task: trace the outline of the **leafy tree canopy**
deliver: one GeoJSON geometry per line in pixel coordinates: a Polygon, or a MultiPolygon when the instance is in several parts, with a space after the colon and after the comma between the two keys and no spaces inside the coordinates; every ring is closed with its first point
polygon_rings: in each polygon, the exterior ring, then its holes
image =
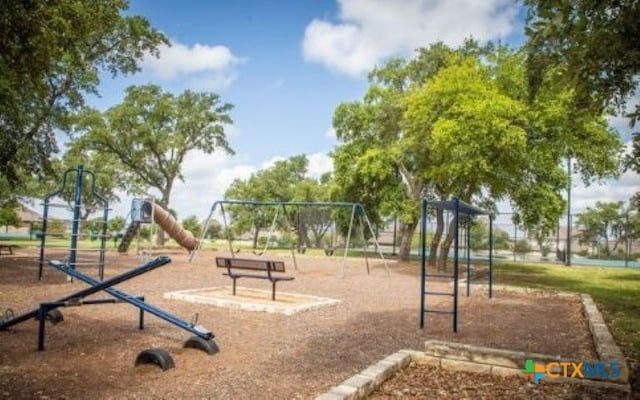
{"type": "MultiPolygon", "coordinates": [[[[527,72],[531,95],[535,96],[547,79],[552,78],[574,92],[573,107],[580,112],[594,114],[627,112],[627,101],[637,93],[640,71],[640,2],[633,0],[601,1],[592,0],[524,0],[529,9],[526,30],[527,38],[528,68],[527,72]]],[[[626,159],[627,167],[640,174],[640,135],[636,131],[633,135],[633,151],[626,159]]],[[[636,104],[634,109],[627,113],[632,128],[640,118],[640,104],[636,104]]],[[[635,208],[640,210],[640,193],[635,194],[635,208]]]]}
{"type": "Polygon", "coordinates": [[[583,244],[599,244],[600,249],[609,254],[619,248],[622,243],[627,239],[636,239],[640,237],[640,213],[632,210],[621,201],[619,202],[596,202],[595,206],[586,208],[586,210],[577,216],[577,223],[580,228],[580,242],[583,244]]]}
{"type": "Polygon", "coordinates": [[[188,90],[177,96],[167,92],[154,85],[128,87],[124,101],[103,112],[93,109],[87,109],[79,116],[75,131],[80,135],[72,144],[71,151],[88,152],[117,161],[116,165],[122,173],[117,178],[131,193],[143,193],[152,188],[161,193],[157,203],[167,210],[175,179],[183,180],[182,165],[189,153],[199,151],[209,154],[217,150],[234,153],[226,139],[225,126],[232,123],[229,113],[233,106],[227,103],[222,103],[218,95],[211,93],[198,93],[188,90]]]}
{"type": "MultiPolygon", "coordinates": [[[[316,202],[329,201],[328,182],[329,178],[325,175],[318,180],[308,176],[308,158],[304,155],[297,155],[285,160],[276,161],[274,165],[254,173],[247,180],[235,179],[225,193],[225,199],[268,202],[316,202]]],[[[253,235],[254,249],[257,244],[260,231],[270,227],[277,211],[281,217],[278,223],[281,228],[287,227],[297,231],[302,244],[312,245],[308,236],[308,231],[313,232],[317,246],[329,227],[331,216],[328,210],[301,207],[297,209],[291,207],[287,208],[287,215],[282,215],[283,209],[276,210],[274,207],[233,205],[228,208],[231,215],[233,228],[237,233],[251,231],[253,235]]]]}
{"type": "MultiPolygon", "coordinates": [[[[560,75],[568,86],[576,89],[576,103],[580,108],[589,107],[599,114],[606,110],[620,110],[629,96],[635,92],[637,85],[636,77],[640,72],[640,23],[640,3],[635,0],[601,1],[592,0],[524,0],[529,9],[526,31],[528,38],[527,48],[529,56],[529,80],[534,94],[541,85],[548,71],[560,67],[560,75]]],[[[633,114],[634,119],[640,118],[639,107],[633,114]]]]}
{"type": "Polygon", "coordinates": [[[9,0],[3,3],[0,21],[0,193],[4,196],[16,192],[23,181],[33,174],[40,176],[51,171],[50,155],[58,150],[54,132],[69,130],[71,114],[84,104],[84,94],[97,92],[100,71],[107,71],[114,75],[121,73],[132,73],[138,70],[138,61],[148,52],[156,54],[159,45],[168,42],[165,36],[151,27],[146,19],[140,16],[123,14],[128,7],[127,0],[91,0],[29,1],[9,0]]]}
{"type": "Polygon", "coordinates": [[[407,255],[418,216],[418,200],[424,196],[443,199],[453,196],[477,204],[510,198],[518,212],[519,223],[551,230],[565,207],[561,194],[568,182],[562,163],[568,154],[586,182],[617,175],[621,143],[599,115],[594,116],[572,112],[572,93],[548,78],[532,101],[528,93],[524,55],[504,47],[484,46],[469,41],[459,49],[451,49],[439,43],[418,51],[416,58],[411,60],[394,59],[369,74],[370,86],[362,101],[343,103],[334,112],[334,125],[340,144],[333,153],[335,169],[334,195],[345,201],[359,201],[385,215],[398,215],[402,221],[400,255],[407,255]]]}

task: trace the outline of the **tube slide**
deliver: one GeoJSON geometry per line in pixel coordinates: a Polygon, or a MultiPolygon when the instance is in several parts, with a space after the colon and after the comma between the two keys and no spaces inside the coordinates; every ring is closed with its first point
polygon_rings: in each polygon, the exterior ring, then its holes
{"type": "Polygon", "coordinates": [[[198,240],[193,237],[192,233],[182,228],[172,215],[167,211],[158,205],[154,203],[154,208],[153,212],[154,220],[165,232],[181,246],[191,252],[191,251],[195,250],[198,244],[198,240]]]}

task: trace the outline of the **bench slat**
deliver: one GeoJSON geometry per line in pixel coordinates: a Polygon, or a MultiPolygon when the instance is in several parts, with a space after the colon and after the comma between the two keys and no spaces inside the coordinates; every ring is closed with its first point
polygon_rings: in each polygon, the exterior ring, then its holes
{"type": "Polygon", "coordinates": [[[216,257],[216,265],[220,268],[227,268],[227,263],[233,269],[239,269],[263,271],[271,270],[273,272],[285,272],[285,263],[282,261],[274,261],[250,259],[227,258],[223,257],[216,257]],[[268,268],[270,264],[271,268],[268,268]]]}
{"type": "Polygon", "coordinates": [[[281,261],[274,261],[250,259],[243,259],[223,257],[216,257],[216,263],[217,267],[226,269],[228,271],[222,274],[231,277],[233,281],[233,287],[232,291],[234,296],[236,295],[236,281],[240,278],[249,278],[268,279],[272,285],[272,300],[275,301],[276,282],[282,281],[293,280],[295,277],[279,276],[272,275],[273,272],[285,273],[285,264],[281,261]],[[246,274],[233,273],[232,270],[253,270],[266,272],[266,275],[246,274]]]}
{"type": "Polygon", "coordinates": [[[227,273],[223,273],[224,276],[231,276],[237,278],[253,278],[269,280],[279,282],[279,281],[294,280],[294,277],[284,276],[272,276],[271,278],[265,275],[240,274],[236,274],[230,275],[227,273]]]}

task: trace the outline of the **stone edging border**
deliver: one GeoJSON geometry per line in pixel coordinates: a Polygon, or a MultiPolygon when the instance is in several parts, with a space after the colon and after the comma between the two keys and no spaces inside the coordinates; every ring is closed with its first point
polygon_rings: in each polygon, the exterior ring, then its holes
{"type": "MultiPolygon", "coordinates": [[[[316,400],[343,400],[364,399],[395,373],[413,362],[431,365],[454,371],[462,371],[491,374],[501,376],[520,375],[526,359],[532,359],[540,363],[574,361],[548,355],[511,351],[444,341],[430,340],[425,342],[425,351],[401,350],[387,357],[348,379],[316,398],[316,400]]],[[[592,298],[587,294],[580,294],[584,312],[589,324],[599,361],[607,363],[615,361],[620,363],[620,376],[614,381],[562,378],[544,379],[548,382],[575,382],[585,385],[614,388],[620,391],[630,393],[629,370],[625,359],[615,342],[592,298]]],[[[571,292],[552,292],[552,295],[579,295],[571,292]]],[[[535,290],[542,294],[546,292],[535,290]]]]}

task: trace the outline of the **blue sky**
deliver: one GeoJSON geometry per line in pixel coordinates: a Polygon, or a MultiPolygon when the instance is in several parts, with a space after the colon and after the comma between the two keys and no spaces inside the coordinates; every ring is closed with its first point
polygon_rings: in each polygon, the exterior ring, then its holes
{"type": "MultiPolygon", "coordinates": [[[[228,0],[205,1],[131,0],[129,12],[145,16],[153,26],[166,34],[172,43],[171,47],[161,49],[160,59],[147,58],[141,63],[142,71],[133,76],[115,78],[104,76],[100,89],[101,97],[90,99],[93,106],[104,109],[121,102],[126,86],[153,83],[175,93],[188,89],[215,92],[235,107],[231,114],[235,123],[226,130],[234,155],[192,153],[184,167],[185,182],[175,185],[170,206],[177,211],[180,219],[192,214],[204,219],[213,202],[222,198],[225,190],[234,178],[244,178],[278,159],[304,153],[309,157],[311,173],[316,176],[332,168],[328,154],[337,143],[330,131],[333,111],[342,102],[361,99],[367,87],[366,72],[389,56],[398,55],[410,57],[413,49],[439,40],[456,47],[469,35],[481,41],[498,40],[518,46],[523,40],[522,9],[512,0],[228,0]]],[[[576,186],[574,204],[579,208],[595,203],[595,199],[628,198],[628,191],[640,190],[635,174],[624,178],[616,185],[585,189],[576,186]]],[[[121,204],[114,207],[115,215],[126,215],[131,199],[123,194],[121,204]]],[[[613,122],[624,127],[623,120],[613,122]]]]}

